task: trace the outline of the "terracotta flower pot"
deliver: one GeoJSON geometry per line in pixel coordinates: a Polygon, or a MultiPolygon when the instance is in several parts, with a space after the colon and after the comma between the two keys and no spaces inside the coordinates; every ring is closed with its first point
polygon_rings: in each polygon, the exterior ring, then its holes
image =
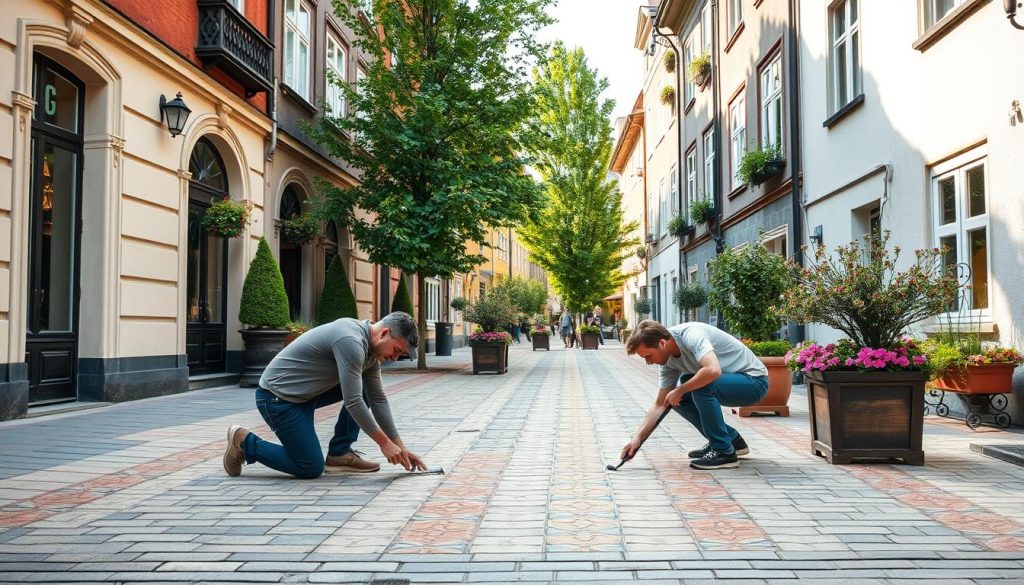
{"type": "Polygon", "coordinates": [[[741,417],[747,417],[754,413],[773,413],[779,416],[789,417],[788,401],[791,395],[792,387],[792,374],[786,365],[784,357],[759,357],[768,370],[768,389],[764,398],[754,405],[733,409],[741,417]]]}
{"type": "Polygon", "coordinates": [[[927,385],[944,390],[966,394],[989,394],[1008,393],[1012,390],[1013,373],[1016,366],[1011,363],[994,363],[979,365],[968,365],[964,368],[949,371],[942,378],[932,381],[927,385]]]}

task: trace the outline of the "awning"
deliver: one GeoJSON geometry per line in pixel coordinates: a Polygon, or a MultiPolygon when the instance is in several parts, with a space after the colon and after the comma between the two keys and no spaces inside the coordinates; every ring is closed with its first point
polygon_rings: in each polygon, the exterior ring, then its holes
{"type": "Polygon", "coordinates": [[[619,301],[623,299],[623,294],[621,293],[616,293],[601,299],[604,301],[619,301]]]}

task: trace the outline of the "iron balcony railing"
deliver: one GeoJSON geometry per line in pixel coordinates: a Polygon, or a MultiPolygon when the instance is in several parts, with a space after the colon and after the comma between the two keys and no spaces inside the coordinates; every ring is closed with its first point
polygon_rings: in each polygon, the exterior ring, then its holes
{"type": "Polygon", "coordinates": [[[196,54],[205,66],[216,66],[225,71],[245,87],[247,96],[272,89],[273,67],[273,43],[247,20],[226,0],[197,0],[199,11],[199,30],[196,54]]]}

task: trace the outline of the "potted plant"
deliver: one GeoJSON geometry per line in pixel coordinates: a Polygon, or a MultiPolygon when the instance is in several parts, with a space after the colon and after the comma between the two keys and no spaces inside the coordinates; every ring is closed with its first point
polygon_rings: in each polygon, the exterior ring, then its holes
{"type": "Polygon", "coordinates": [[[671,105],[674,103],[675,95],[675,91],[674,87],[670,86],[664,86],[660,93],[660,100],[662,104],[667,105],[671,105]]]}
{"type": "Polygon", "coordinates": [[[284,327],[289,323],[289,304],[282,275],[265,239],[261,237],[255,257],[251,262],[243,286],[239,306],[239,322],[248,326],[240,331],[245,345],[244,354],[244,366],[239,385],[251,387],[257,386],[266,366],[284,346],[290,331],[284,327]]]}
{"type": "Polygon", "coordinates": [[[788,402],[792,387],[792,375],[786,367],[783,357],[789,350],[789,342],[774,342],[783,321],[776,308],[781,297],[795,283],[790,268],[783,257],[768,250],[759,242],[753,242],[739,252],[728,248],[708,263],[710,293],[708,301],[710,308],[721,312],[730,330],[742,338],[757,342],[772,342],[758,347],[763,353],[754,352],[768,369],[769,391],[763,399],[754,405],[736,410],[742,417],[754,412],[773,412],[780,416],[789,416],[788,402]]]}
{"type": "Polygon", "coordinates": [[[830,258],[820,245],[808,267],[797,270],[797,284],[786,292],[781,304],[783,314],[799,323],[821,323],[842,331],[848,338],[839,343],[822,346],[809,341],[793,349],[786,358],[791,369],[805,371],[813,452],[827,457],[830,463],[850,463],[856,458],[898,458],[909,464],[924,465],[922,443],[925,383],[928,377],[928,358],[914,341],[903,336],[912,324],[949,310],[957,295],[956,274],[944,269],[943,248],[917,250],[914,261],[904,272],[895,271],[900,251],[887,248],[889,233],[866,235],[863,249],[858,241],[837,248],[830,258]]]}
{"type": "Polygon", "coordinates": [[[600,327],[592,325],[582,325],[578,328],[581,335],[581,349],[592,349],[596,350],[599,348],[601,331],[600,327]]]}
{"type": "Polygon", "coordinates": [[[450,307],[455,310],[461,312],[465,311],[465,310],[469,304],[468,300],[462,297],[455,297],[449,304],[450,307]]]}
{"type": "Polygon", "coordinates": [[[285,328],[288,332],[284,340],[283,345],[286,346],[303,334],[315,326],[312,324],[300,321],[294,321],[286,324],[285,328]]]}
{"type": "Polygon", "coordinates": [[[782,156],[781,148],[777,146],[767,146],[763,149],[748,151],[740,160],[737,177],[744,183],[756,186],[764,182],[773,176],[780,174],[785,166],[785,160],[782,156]]]}
{"type": "Polygon", "coordinates": [[[698,283],[684,283],[676,289],[673,295],[673,302],[678,308],[683,310],[688,319],[689,311],[697,309],[703,306],[707,303],[708,297],[706,289],[698,283]]]}
{"type": "Polygon", "coordinates": [[[965,394],[988,394],[1009,393],[1012,389],[1013,373],[1016,367],[1024,363],[1024,357],[1014,348],[996,346],[984,347],[976,337],[961,340],[945,339],[932,339],[921,344],[932,365],[931,378],[928,385],[938,389],[965,394]]]}
{"type": "Polygon", "coordinates": [[[692,59],[688,67],[688,73],[695,84],[700,88],[704,88],[710,79],[711,73],[711,56],[708,52],[703,52],[692,59]]]}
{"type": "Polygon", "coordinates": [[[635,301],[634,305],[634,309],[638,315],[643,316],[649,315],[652,310],[652,303],[650,299],[646,297],[640,297],[635,301]]]}
{"type": "Polygon", "coordinates": [[[468,338],[472,353],[473,373],[490,372],[501,374],[507,372],[508,354],[508,347],[512,342],[512,335],[501,330],[516,317],[516,311],[507,295],[496,289],[491,289],[465,308],[465,319],[476,324],[478,328],[468,338]]]}
{"type": "Polygon", "coordinates": [[[692,203],[689,210],[689,216],[693,224],[697,224],[706,223],[710,224],[714,217],[715,210],[711,201],[707,199],[700,199],[692,203]]]}
{"type": "Polygon", "coordinates": [[[676,237],[681,238],[686,234],[689,229],[684,217],[680,214],[679,214],[672,217],[669,221],[667,226],[669,233],[676,237]]]}
{"type": "Polygon", "coordinates": [[[531,329],[531,339],[533,350],[535,351],[539,349],[550,350],[550,337],[552,334],[550,328],[540,323],[536,323],[531,329]]]}
{"type": "Polygon", "coordinates": [[[282,220],[280,226],[280,232],[283,240],[295,245],[305,245],[315,240],[320,232],[320,225],[317,219],[311,214],[306,213],[293,216],[288,219],[282,220]]]}
{"type": "Polygon", "coordinates": [[[675,52],[670,50],[664,53],[663,62],[664,67],[667,72],[671,73],[675,72],[677,63],[676,58],[675,52]]]}
{"type": "Polygon", "coordinates": [[[236,202],[226,196],[222,199],[214,200],[206,210],[201,221],[202,225],[207,232],[214,237],[235,238],[243,235],[249,223],[253,205],[251,201],[236,202]]]}

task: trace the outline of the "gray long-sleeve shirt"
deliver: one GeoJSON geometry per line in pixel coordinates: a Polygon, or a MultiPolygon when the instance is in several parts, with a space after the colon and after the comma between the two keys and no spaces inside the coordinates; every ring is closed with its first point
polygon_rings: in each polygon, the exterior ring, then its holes
{"type": "Polygon", "coordinates": [[[370,434],[382,428],[390,439],[398,436],[381,380],[380,365],[370,350],[370,321],[343,318],[314,328],[301,335],[273,358],[260,379],[260,386],[284,400],[295,403],[306,402],[328,391],[336,385],[340,384],[344,407],[363,432],[370,434]],[[369,408],[363,398],[364,388],[369,400],[369,408]]]}

